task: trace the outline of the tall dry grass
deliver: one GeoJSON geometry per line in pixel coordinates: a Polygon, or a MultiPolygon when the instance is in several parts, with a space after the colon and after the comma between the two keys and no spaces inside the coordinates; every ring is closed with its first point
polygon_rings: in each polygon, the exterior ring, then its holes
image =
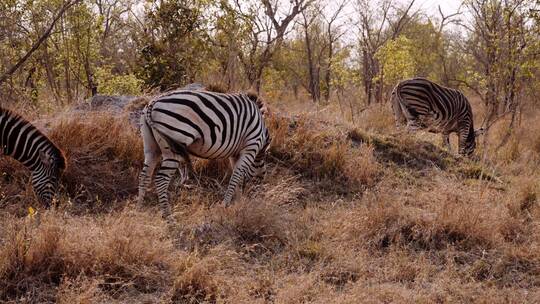
{"type": "Polygon", "coordinates": [[[62,185],[75,204],[84,205],[88,208],[96,208],[96,203],[108,205],[112,202],[124,199],[136,193],[138,176],[144,157],[142,150],[142,142],[137,130],[131,127],[126,117],[97,112],[98,113],[75,114],[69,113],[55,119],[50,127],[49,136],[64,152],[67,159],[67,167],[65,171],[62,185]]]}

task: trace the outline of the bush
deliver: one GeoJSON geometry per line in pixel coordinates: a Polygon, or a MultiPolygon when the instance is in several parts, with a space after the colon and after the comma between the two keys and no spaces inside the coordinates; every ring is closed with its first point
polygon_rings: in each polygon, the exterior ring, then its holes
{"type": "Polygon", "coordinates": [[[133,96],[138,95],[141,93],[144,82],[132,74],[122,75],[116,75],[112,74],[110,68],[105,67],[101,67],[96,70],[96,73],[95,73],[98,85],[98,90],[99,94],[108,95],[126,95],[133,96]]]}
{"type": "Polygon", "coordinates": [[[373,147],[363,147],[359,149],[353,149],[348,138],[334,129],[330,128],[319,129],[320,125],[313,119],[306,116],[301,116],[289,119],[275,115],[270,118],[269,126],[272,139],[270,154],[274,158],[285,162],[305,177],[317,180],[327,180],[335,184],[344,183],[352,188],[363,184],[372,185],[378,173],[378,166],[373,154],[373,147]]]}

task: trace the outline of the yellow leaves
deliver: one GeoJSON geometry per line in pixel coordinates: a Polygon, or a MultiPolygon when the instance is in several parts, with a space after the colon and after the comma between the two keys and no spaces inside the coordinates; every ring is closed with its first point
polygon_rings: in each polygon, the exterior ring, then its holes
{"type": "Polygon", "coordinates": [[[143,81],[132,74],[122,75],[114,75],[111,70],[111,67],[105,66],[96,69],[95,73],[98,84],[99,92],[100,94],[111,95],[139,95],[142,89],[143,81]]]}
{"type": "Polygon", "coordinates": [[[414,51],[413,46],[413,41],[402,35],[394,39],[389,41],[376,52],[375,56],[381,63],[381,74],[377,75],[380,79],[384,74],[384,82],[388,84],[392,84],[399,80],[413,77],[416,71],[415,62],[413,56],[414,51]]]}
{"type": "Polygon", "coordinates": [[[37,214],[37,209],[36,211],[33,207],[29,206],[31,207],[28,207],[28,213],[27,217],[33,219],[34,219],[36,214],[37,214]]]}

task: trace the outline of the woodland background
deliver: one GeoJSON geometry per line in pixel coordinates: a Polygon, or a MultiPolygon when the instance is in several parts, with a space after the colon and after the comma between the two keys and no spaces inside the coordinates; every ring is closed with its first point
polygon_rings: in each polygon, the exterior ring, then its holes
{"type": "Polygon", "coordinates": [[[338,103],[351,116],[372,104],[385,102],[392,87],[400,80],[414,76],[424,76],[444,85],[460,88],[480,98],[485,112],[481,123],[488,126],[500,116],[511,115],[510,131],[526,105],[536,106],[539,91],[540,17],[537,1],[527,0],[506,1],[484,0],[467,0],[454,12],[443,12],[440,7],[427,10],[416,2],[351,0],[330,1],[310,0],[279,1],[275,0],[245,1],[180,0],[168,1],[105,0],[87,1],[26,1],[4,0],[0,5],[0,97],[3,103],[26,103],[42,109],[71,103],[98,94],[139,95],[150,90],[164,91],[194,82],[219,84],[230,91],[252,88],[263,92],[272,100],[308,98],[315,103],[338,103]]]}

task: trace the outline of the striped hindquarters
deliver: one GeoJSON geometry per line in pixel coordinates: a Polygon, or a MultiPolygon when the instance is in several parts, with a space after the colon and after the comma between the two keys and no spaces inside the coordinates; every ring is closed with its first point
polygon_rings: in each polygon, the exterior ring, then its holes
{"type": "Polygon", "coordinates": [[[257,105],[248,95],[240,94],[228,94],[200,91],[179,91],[162,96],[151,103],[146,110],[146,119],[152,127],[171,142],[184,145],[191,155],[208,159],[217,159],[231,157],[243,150],[247,151],[260,149],[264,144],[267,131],[262,114],[257,105]]]}
{"type": "Polygon", "coordinates": [[[20,116],[6,109],[0,108],[0,142],[3,154],[10,156],[17,160],[32,171],[32,183],[36,194],[41,201],[48,205],[52,200],[57,188],[60,175],[65,168],[65,159],[61,151],[41,132],[29,122],[20,116]]]}

